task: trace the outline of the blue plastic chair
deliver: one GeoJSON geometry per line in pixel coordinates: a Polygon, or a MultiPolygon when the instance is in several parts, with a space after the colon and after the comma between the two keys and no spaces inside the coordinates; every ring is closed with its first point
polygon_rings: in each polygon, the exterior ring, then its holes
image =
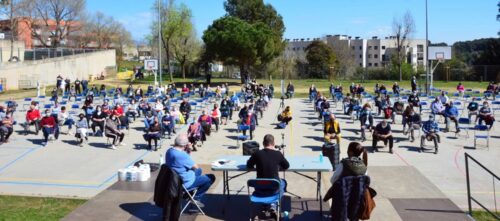
{"type": "MultiPolygon", "coordinates": [[[[239,149],[240,143],[239,145],[240,140],[243,141],[245,141],[251,138],[250,137],[249,135],[238,134],[240,135],[237,135],[237,146],[239,149]]],[[[238,132],[247,131],[245,130],[250,130],[250,127],[251,126],[242,124],[238,126],[238,132]]]]}
{"type": "Polygon", "coordinates": [[[482,139],[486,140],[486,146],[488,149],[489,151],[489,131],[488,126],[484,125],[476,125],[474,129],[475,129],[474,134],[474,148],[476,149],[478,139],[482,139]]]}
{"type": "Polygon", "coordinates": [[[250,220],[254,220],[253,205],[263,206],[268,206],[274,204],[276,205],[276,210],[277,220],[280,220],[281,204],[282,193],[280,189],[281,185],[280,181],[276,179],[267,179],[260,178],[256,179],[251,179],[247,181],[247,185],[248,193],[250,199],[249,204],[250,202],[250,220]],[[254,192],[250,194],[250,188],[254,188],[254,192]]]}
{"type": "MultiPolygon", "coordinates": [[[[470,128],[471,122],[472,121],[468,118],[459,118],[458,121],[458,127],[461,131],[465,131],[466,133],[466,138],[469,138],[469,131],[471,127],[470,128]]],[[[455,137],[457,137],[459,134],[460,133],[455,133],[455,137]]]]}

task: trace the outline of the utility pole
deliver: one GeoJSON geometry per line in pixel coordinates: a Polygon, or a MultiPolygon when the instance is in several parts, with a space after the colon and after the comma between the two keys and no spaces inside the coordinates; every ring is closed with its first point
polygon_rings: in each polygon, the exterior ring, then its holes
{"type": "Polygon", "coordinates": [[[429,60],[428,54],[429,55],[428,51],[429,47],[428,40],[428,0],[425,0],[425,12],[426,30],[426,43],[425,41],[426,47],[425,57],[426,61],[426,85],[425,83],[426,88],[425,91],[427,95],[429,92],[429,79],[430,75],[429,60]]]}
{"type": "Polygon", "coordinates": [[[161,20],[161,0],[158,0],[158,67],[159,71],[156,73],[159,73],[159,79],[160,77],[159,85],[157,85],[161,87],[162,83],[162,64],[161,59],[162,61],[161,50],[161,25],[162,27],[161,20]]]}

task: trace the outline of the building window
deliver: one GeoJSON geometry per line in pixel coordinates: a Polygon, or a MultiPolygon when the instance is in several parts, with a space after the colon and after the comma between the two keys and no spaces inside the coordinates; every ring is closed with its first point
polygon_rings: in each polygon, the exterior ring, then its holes
{"type": "Polygon", "coordinates": [[[362,50],[362,46],[359,46],[359,50],[362,50]]]}
{"type": "Polygon", "coordinates": [[[371,58],[373,56],[370,54],[368,54],[368,58],[371,58]]]}
{"type": "Polygon", "coordinates": [[[382,55],[382,61],[386,61],[386,55],[382,55]]]}
{"type": "Polygon", "coordinates": [[[417,52],[422,53],[423,53],[423,45],[417,45],[417,52]]]}
{"type": "Polygon", "coordinates": [[[368,50],[371,50],[372,48],[372,46],[368,46],[368,50]]]}
{"type": "Polygon", "coordinates": [[[372,63],[368,63],[368,66],[371,67],[372,65],[372,63]]]}
{"type": "Polygon", "coordinates": [[[377,50],[378,50],[378,46],[374,46],[374,49],[377,50]]]}
{"type": "Polygon", "coordinates": [[[374,58],[378,58],[378,54],[376,54],[375,53],[374,58]]]}
{"type": "Polygon", "coordinates": [[[374,66],[377,67],[378,67],[378,63],[374,63],[374,66]]]}
{"type": "Polygon", "coordinates": [[[359,63],[359,66],[362,67],[363,67],[362,63],[359,63]]]}
{"type": "Polygon", "coordinates": [[[362,58],[362,55],[360,53],[359,58],[362,58]]]}
{"type": "Polygon", "coordinates": [[[355,46],[350,47],[353,49],[351,50],[355,50],[355,46]]]}
{"type": "Polygon", "coordinates": [[[386,48],[385,46],[381,46],[381,47],[384,51],[386,48]]]}

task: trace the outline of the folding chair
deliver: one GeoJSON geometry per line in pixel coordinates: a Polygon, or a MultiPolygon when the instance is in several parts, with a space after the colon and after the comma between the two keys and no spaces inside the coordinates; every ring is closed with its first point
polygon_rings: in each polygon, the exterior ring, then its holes
{"type": "MultiPolygon", "coordinates": [[[[240,140],[243,141],[250,139],[250,136],[248,135],[238,134],[237,137],[237,146],[239,149],[240,145],[240,140]]],[[[251,126],[242,124],[238,126],[238,133],[243,131],[250,130],[250,127],[251,126]]]]}
{"type": "Polygon", "coordinates": [[[500,101],[495,101],[497,100],[493,101],[492,102],[492,110],[494,115],[496,115],[499,110],[500,112],[500,101]]]}
{"type": "MultiPolygon", "coordinates": [[[[458,127],[461,131],[465,131],[466,133],[466,138],[469,138],[469,131],[471,123],[471,120],[467,117],[463,117],[465,118],[459,118],[458,121],[458,127]]],[[[459,135],[459,133],[455,133],[455,137],[458,137],[459,135]]]]}
{"type": "Polygon", "coordinates": [[[476,149],[477,144],[477,140],[480,139],[485,139],[486,141],[486,146],[488,149],[489,151],[489,131],[488,126],[484,125],[476,125],[474,128],[474,148],[476,149]]]}
{"type": "Polygon", "coordinates": [[[247,185],[248,193],[250,199],[249,203],[250,211],[250,220],[254,220],[253,205],[264,206],[268,206],[276,203],[276,210],[277,220],[280,220],[281,201],[282,195],[281,189],[281,184],[279,180],[275,179],[260,179],[251,179],[247,181],[247,185]],[[250,188],[254,188],[254,192],[250,195],[250,188]]]}
{"type": "Polygon", "coordinates": [[[205,214],[204,212],[197,203],[197,201],[193,198],[195,197],[197,192],[198,192],[198,188],[194,188],[188,189],[183,185],[182,184],[184,196],[185,196],[188,198],[186,203],[181,211],[181,216],[190,204],[191,204],[195,205],[202,215],[206,215],[205,214]]]}
{"type": "Polygon", "coordinates": [[[31,98],[24,98],[23,111],[27,111],[28,107],[30,106],[33,99],[31,98]]]}
{"type": "Polygon", "coordinates": [[[80,108],[78,104],[73,104],[71,107],[71,111],[70,109],[69,114],[73,115],[77,115],[78,113],[78,111],[80,108]]]}

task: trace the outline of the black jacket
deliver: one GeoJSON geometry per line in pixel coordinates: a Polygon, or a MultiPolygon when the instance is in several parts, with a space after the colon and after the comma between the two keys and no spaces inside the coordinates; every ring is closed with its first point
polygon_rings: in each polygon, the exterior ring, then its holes
{"type": "Polygon", "coordinates": [[[180,217],[182,202],[183,191],[182,188],[182,180],[174,170],[164,165],[162,165],[157,178],[155,182],[154,197],[154,201],[157,206],[163,208],[163,220],[168,221],[178,221],[180,217]]]}

